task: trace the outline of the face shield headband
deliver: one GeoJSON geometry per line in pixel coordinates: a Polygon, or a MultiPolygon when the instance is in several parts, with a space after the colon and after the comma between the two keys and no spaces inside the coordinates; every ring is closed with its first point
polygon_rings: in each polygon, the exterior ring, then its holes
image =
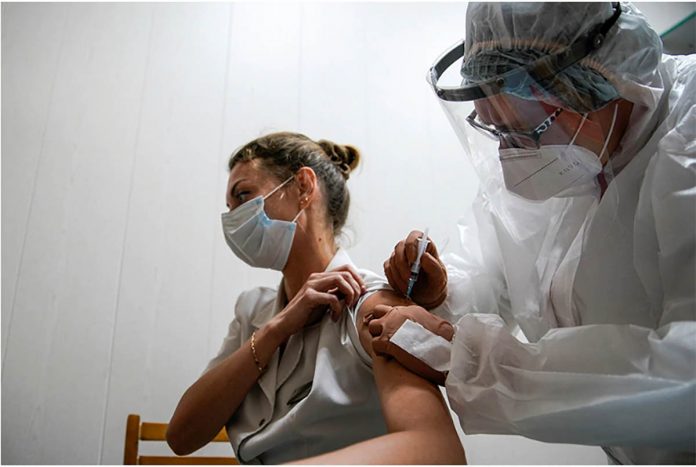
{"type": "Polygon", "coordinates": [[[593,28],[586,34],[580,37],[561,52],[545,56],[526,66],[515,69],[487,81],[456,87],[442,87],[438,85],[439,79],[448,68],[464,56],[465,52],[465,41],[461,41],[439,58],[428,73],[428,80],[438,97],[445,101],[469,101],[485,98],[505,92],[515,94],[515,91],[528,85],[530,79],[538,83],[542,83],[552,78],[557,74],[574,64],[601,47],[608,32],[617,21],[621,13],[620,4],[614,3],[614,13],[609,19],[593,28]]]}

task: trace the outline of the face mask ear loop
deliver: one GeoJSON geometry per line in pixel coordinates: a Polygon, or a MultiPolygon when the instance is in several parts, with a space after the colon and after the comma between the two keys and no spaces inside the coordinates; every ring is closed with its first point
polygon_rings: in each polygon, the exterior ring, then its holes
{"type": "Polygon", "coordinates": [[[304,210],[306,208],[301,208],[297,215],[293,218],[292,222],[295,223],[297,219],[298,219],[300,215],[304,210]]]}
{"type": "Polygon", "coordinates": [[[292,180],[294,177],[294,175],[292,175],[266,195],[262,198],[265,200],[271,196],[277,191],[292,180]]]}
{"type": "Polygon", "coordinates": [[[615,109],[613,115],[612,122],[610,128],[610,130],[605,141],[602,149],[599,155],[599,156],[600,162],[602,157],[602,156],[607,147],[611,137],[615,125],[617,114],[618,108],[618,104],[616,104],[615,109]]]}
{"type": "Polygon", "coordinates": [[[588,114],[586,112],[583,116],[583,118],[574,135],[572,139],[569,144],[569,146],[574,144],[575,141],[583,125],[587,118],[587,117],[588,114]]]}

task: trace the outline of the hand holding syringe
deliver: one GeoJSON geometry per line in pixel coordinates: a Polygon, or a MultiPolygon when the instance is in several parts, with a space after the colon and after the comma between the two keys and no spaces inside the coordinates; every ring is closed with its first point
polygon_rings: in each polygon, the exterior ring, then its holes
{"type": "Polygon", "coordinates": [[[420,270],[420,266],[421,258],[426,249],[429,242],[428,237],[428,233],[429,229],[426,228],[422,236],[418,241],[418,246],[416,261],[412,264],[406,295],[410,300],[413,289],[418,277],[420,270]]]}
{"type": "Polygon", "coordinates": [[[389,258],[383,264],[385,276],[393,290],[407,297],[418,305],[429,310],[439,306],[447,298],[447,270],[439,255],[435,243],[428,239],[428,231],[412,230],[405,239],[397,243],[389,258]]]}

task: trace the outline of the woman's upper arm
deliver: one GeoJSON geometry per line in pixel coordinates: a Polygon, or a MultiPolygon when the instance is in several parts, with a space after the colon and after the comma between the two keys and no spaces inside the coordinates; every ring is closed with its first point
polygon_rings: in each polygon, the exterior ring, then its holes
{"type": "Polygon", "coordinates": [[[374,375],[385,420],[389,433],[339,450],[296,462],[310,464],[337,464],[341,463],[360,464],[455,464],[466,463],[466,457],[442,394],[437,386],[409,371],[395,360],[376,355],[372,352],[371,338],[365,318],[378,305],[410,305],[409,301],[391,291],[381,290],[368,297],[359,308],[356,321],[359,338],[365,350],[372,358],[374,375]]]}
{"type": "Polygon", "coordinates": [[[396,431],[430,426],[434,429],[443,422],[451,424],[451,420],[447,406],[437,385],[411,372],[393,359],[377,355],[373,352],[371,343],[372,337],[368,329],[368,323],[366,319],[377,305],[386,305],[399,306],[412,304],[409,300],[391,291],[384,290],[375,293],[365,301],[359,310],[356,324],[362,345],[373,360],[373,370],[385,418],[390,431],[396,431]],[[413,407],[419,406],[417,410],[413,407]]]}
{"type": "Polygon", "coordinates": [[[466,464],[466,456],[445,402],[438,388],[424,379],[408,371],[396,361],[377,356],[374,360],[374,372],[388,433],[338,450],[295,462],[297,464],[466,464]]]}

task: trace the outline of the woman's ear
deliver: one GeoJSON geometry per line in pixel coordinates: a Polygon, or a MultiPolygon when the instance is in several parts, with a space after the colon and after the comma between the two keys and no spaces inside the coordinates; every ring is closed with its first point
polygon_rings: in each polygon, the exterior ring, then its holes
{"type": "Polygon", "coordinates": [[[317,176],[313,169],[309,167],[302,167],[297,172],[295,176],[299,193],[298,192],[300,208],[304,208],[307,207],[316,195],[318,185],[317,182],[317,176]]]}

